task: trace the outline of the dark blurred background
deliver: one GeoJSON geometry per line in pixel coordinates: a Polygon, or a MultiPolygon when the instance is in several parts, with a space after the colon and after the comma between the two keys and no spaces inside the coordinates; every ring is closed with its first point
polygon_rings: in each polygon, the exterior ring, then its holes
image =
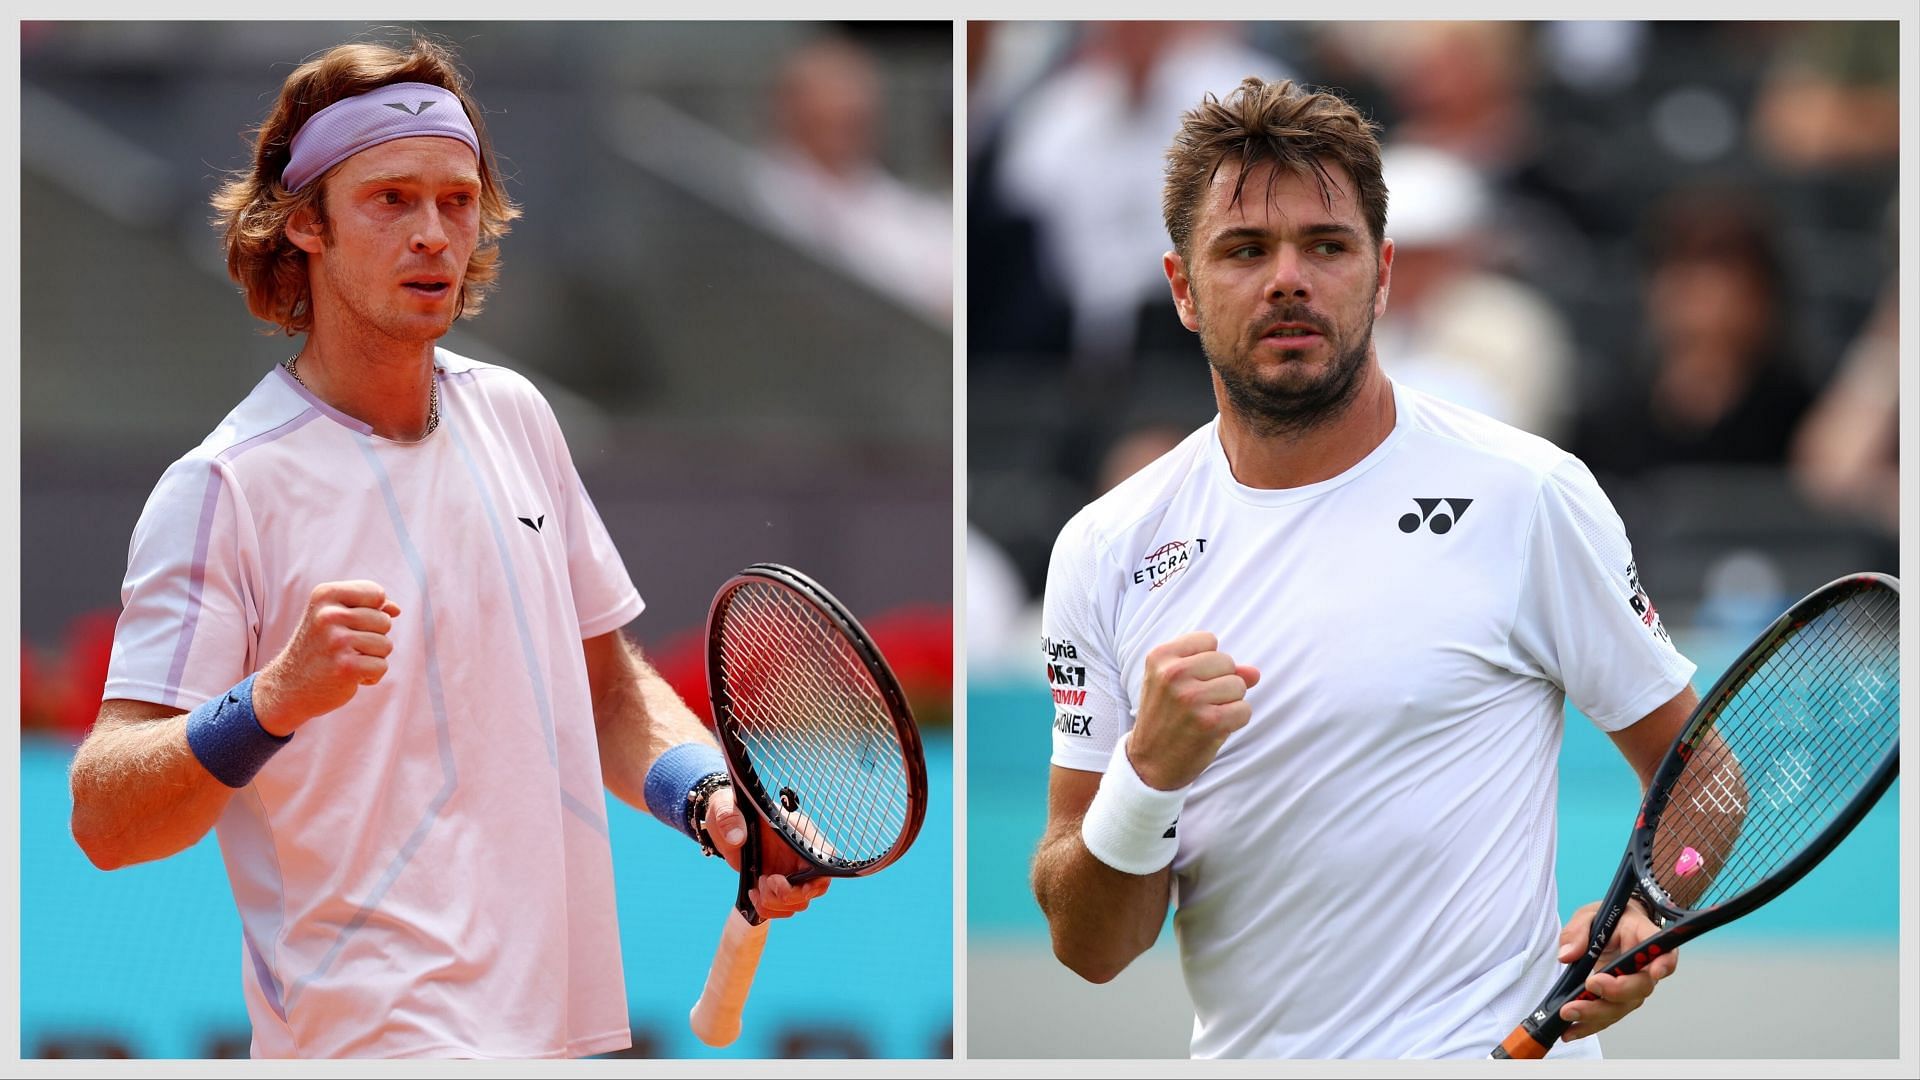
{"type": "MultiPolygon", "coordinates": [[[[1071,514],[1214,415],[1204,356],[1176,318],[1162,271],[1162,158],[1185,110],[1255,74],[1339,90],[1381,125],[1395,263],[1388,313],[1375,326],[1379,357],[1389,376],[1538,433],[1583,457],[1625,520],[1642,579],[1705,689],[1748,639],[1794,600],[1847,571],[1898,571],[1898,304],[1896,299],[1900,28],[1897,22],[970,23],[967,33],[968,432],[969,1044],[975,1056],[1184,1057],[1191,1023],[1170,935],[1111,987],[1087,988],[1051,958],[1025,869],[1044,823],[1050,709],[1041,666],[1038,604],[1053,540],[1071,514]]],[[[1892,1057],[1896,1049],[1898,798],[1889,798],[1838,855],[1739,934],[1706,940],[1663,1001],[1605,1037],[1610,1055],[1662,1057],[1892,1057]],[[1788,1025],[1760,994],[1770,972],[1788,970],[1809,989],[1788,1025]]],[[[1566,910],[1603,889],[1618,845],[1619,808],[1638,799],[1632,773],[1588,722],[1570,716],[1561,759],[1559,892],[1566,910]]]]}
{"type": "MultiPolygon", "coordinates": [[[[208,23],[27,23],[21,26],[21,605],[23,709],[23,1054],[202,1056],[234,1049],[237,927],[211,842],[163,864],[100,876],[65,837],[64,764],[97,708],[132,526],[164,466],[195,445],[297,341],[261,332],[227,275],[207,199],[223,175],[247,162],[247,137],[297,63],[342,41],[429,32],[457,49],[522,217],[504,243],[505,273],[483,316],[459,322],[443,346],[527,373],[555,406],[580,471],[649,607],[629,629],[689,698],[704,707],[703,671],[693,642],[714,589],[737,568],[764,559],[800,566],[849,603],[895,662],[930,736],[937,811],[912,855],[878,882],[835,891],[843,912],[775,936],[802,958],[865,919],[900,924],[908,957],[931,966],[917,991],[874,1000],[783,998],[776,972],[737,1054],[939,1056],[950,1037],[950,752],[952,524],[952,27],[950,23],[208,23]],[[61,919],[128,907],[146,883],[208,925],[215,1010],[204,1023],[141,1018],[111,1006],[110,984],[137,999],[169,995],[171,964],[110,941],[85,956],[38,948],[61,919]],[[86,1001],[110,1022],[88,1027],[86,1001]],[[131,979],[113,957],[143,965],[131,979]]],[[[621,876],[630,977],[640,1053],[696,1052],[684,1024],[733,886],[704,866],[720,888],[660,943],[657,902],[621,876]],[[690,992],[656,985],[664,969],[686,969],[690,992]]],[[[655,830],[641,821],[615,837],[621,866],[644,865],[655,830]]]]}
{"type": "Polygon", "coordinates": [[[1390,235],[1397,243],[1393,296],[1375,334],[1388,375],[1529,429],[1582,456],[1625,517],[1646,585],[1670,620],[1743,620],[1829,580],[1828,567],[1895,570],[1898,23],[1279,23],[975,23],[969,27],[969,513],[975,527],[1007,556],[1001,599],[975,595],[987,619],[970,623],[970,659],[995,646],[999,612],[1039,593],[1053,536],[1074,510],[1214,413],[1203,356],[1174,314],[1158,258],[1168,245],[1159,212],[1161,158],[1183,110],[1255,73],[1339,90],[1383,125],[1390,235]]]}

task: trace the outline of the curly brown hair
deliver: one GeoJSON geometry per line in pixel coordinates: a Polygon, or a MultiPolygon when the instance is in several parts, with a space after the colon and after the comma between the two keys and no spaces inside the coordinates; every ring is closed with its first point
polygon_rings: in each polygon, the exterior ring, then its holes
{"type": "Polygon", "coordinates": [[[281,182],[294,136],[313,114],[334,103],[393,83],[418,82],[442,87],[458,97],[480,142],[480,238],[469,260],[456,307],[457,316],[478,314],[501,269],[499,243],[521,211],[505,194],[479,107],[471,96],[449,46],[416,34],[405,48],[361,40],[337,46],[303,64],[288,76],[270,113],[253,132],[252,165],[234,175],[212,196],[215,226],[224,230],[229,275],[243,287],[250,312],[290,336],[311,330],[313,319],[306,253],[292,244],[285,232],[292,216],[311,207],[325,226],[324,175],[293,194],[281,182]]]}
{"type": "Polygon", "coordinates": [[[1187,112],[1169,151],[1163,193],[1163,217],[1170,237],[1181,258],[1188,257],[1192,231],[1205,193],[1220,169],[1231,162],[1239,167],[1232,199],[1238,203],[1248,176],[1258,164],[1273,162],[1276,181],[1282,170],[1315,177],[1329,206],[1338,187],[1327,164],[1340,164],[1355,183],[1355,197],[1377,249],[1384,235],[1388,195],[1382,175],[1379,125],[1361,115],[1353,105],[1335,93],[1308,90],[1288,80],[1271,83],[1249,76],[1223,100],[1209,93],[1198,107],[1187,112]]]}

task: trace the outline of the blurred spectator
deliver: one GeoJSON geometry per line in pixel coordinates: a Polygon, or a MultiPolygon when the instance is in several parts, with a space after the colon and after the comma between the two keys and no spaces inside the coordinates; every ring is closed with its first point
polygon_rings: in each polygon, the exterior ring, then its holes
{"type": "Polygon", "coordinates": [[[1816,22],[1785,42],[1763,83],[1753,110],[1752,133],[1759,150],[1777,166],[1790,171],[1894,164],[1898,158],[1900,133],[1898,22],[1816,22]]]}
{"type": "Polygon", "coordinates": [[[1395,247],[1388,309],[1375,328],[1382,368],[1395,380],[1425,390],[1552,440],[1563,440],[1570,417],[1569,390],[1573,352],[1565,322],[1535,288],[1489,269],[1484,260],[1496,227],[1488,186],[1471,167],[1449,153],[1420,146],[1395,146],[1383,153],[1383,173],[1391,196],[1387,232],[1395,247]]]}
{"type": "Polygon", "coordinates": [[[754,179],[755,194],[780,227],[803,244],[824,251],[875,288],[903,300],[944,323],[952,319],[952,211],[948,200],[912,189],[885,171],[876,150],[884,103],[880,75],[870,53],[843,37],[822,37],[791,53],[773,84],[772,140],[766,165],[754,179]]]}
{"type": "Polygon", "coordinates": [[[1538,135],[1526,91],[1530,53],[1527,24],[1495,22],[1435,22],[1338,24],[1330,29],[1329,48],[1364,70],[1387,90],[1395,115],[1390,126],[1398,143],[1416,143],[1450,152],[1484,174],[1500,181],[1516,170],[1537,151],[1538,135]]]}
{"type": "Polygon", "coordinates": [[[1773,219],[1751,199],[1737,190],[1701,187],[1672,196],[1655,214],[1650,234],[1654,246],[1652,266],[1644,282],[1646,331],[1651,335],[1652,370],[1644,380],[1621,379],[1622,391],[1582,419],[1574,450],[1596,470],[1632,474],[1654,466],[1693,464],[1783,464],[1790,438],[1812,395],[1801,377],[1788,319],[1794,301],[1772,238],[1773,219]]]}
{"type": "Polygon", "coordinates": [[[1584,93],[1597,95],[1617,92],[1631,86],[1640,76],[1646,62],[1651,34],[1646,23],[1612,20],[1552,21],[1540,27],[1539,48],[1543,65],[1559,81],[1584,93]]]}
{"type": "MultiPolygon", "coordinates": [[[[1245,46],[1236,27],[1197,23],[1120,22],[1087,24],[1076,55],[1009,113],[989,172],[976,181],[1006,212],[1032,221],[1039,273],[1066,302],[1068,325],[1064,338],[1076,361],[1094,367],[1123,366],[1133,352],[1143,303],[1169,321],[1174,317],[1159,257],[1169,247],[1159,201],[1165,151],[1183,113],[1208,92],[1226,94],[1246,76],[1285,77],[1278,60],[1245,46]]],[[[1038,340],[1050,340],[1043,328],[1035,328],[1038,340]]]]}
{"type": "Polygon", "coordinates": [[[1089,499],[1108,492],[1138,471],[1175,448],[1190,432],[1163,425],[1148,425],[1125,432],[1109,448],[1103,457],[1098,471],[1097,490],[1089,494],[1089,499]]]}
{"type": "Polygon", "coordinates": [[[1848,349],[1837,374],[1820,395],[1793,438],[1792,457],[1794,480],[1805,498],[1836,513],[1866,521],[1890,537],[1899,531],[1899,370],[1899,303],[1896,276],[1891,274],[1868,325],[1848,349]]]}
{"type": "Polygon", "coordinates": [[[967,154],[979,156],[1012,109],[1023,107],[1023,99],[1051,70],[1076,36],[1079,24],[1059,22],[1002,22],[975,19],[967,22],[967,154]]]}
{"type": "Polygon", "coordinates": [[[994,188],[1005,146],[998,134],[1011,109],[1023,108],[1025,96],[1044,76],[1073,31],[1067,25],[1055,23],[1000,23],[977,20],[968,22],[967,198],[966,202],[968,337],[974,355],[969,364],[1001,363],[1028,371],[1037,360],[1058,366],[1069,351],[1069,314],[1063,291],[1040,266],[1035,222],[1025,213],[1008,206],[994,188]]]}
{"type": "MultiPolygon", "coordinates": [[[[1378,103],[1373,112],[1393,134],[1395,148],[1424,147],[1459,163],[1476,175],[1493,224],[1471,239],[1475,268],[1526,282],[1535,298],[1589,297],[1597,239],[1634,221],[1639,207],[1623,208],[1636,185],[1623,181],[1618,145],[1595,116],[1606,111],[1537,81],[1536,72],[1578,50],[1580,58],[1562,73],[1601,97],[1636,76],[1647,31],[1607,29],[1597,24],[1540,24],[1481,22],[1335,23],[1324,30],[1319,58],[1334,69],[1318,77],[1359,91],[1358,101],[1378,103]]],[[[1486,302],[1512,308],[1514,318],[1530,326],[1525,335],[1541,340],[1558,333],[1566,350],[1575,336],[1559,314],[1530,303],[1501,304],[1518,294],[1506,289],[1504,298],[1486,302]]],[[[1415,210],[1389,174],[1390,225],[1415,210]]],[[[1524,395],[1571,395],[1552,378],[1524,395]]],[[[1565,430],[1565,416],[1544,418],[1545,430],[1565,430]]],[[[1548,365],[1564,370],[1575,362],[1566,354],[1548,365]]],[[[1459,401],[1479,407],[1483,397],[1470,392],[1459,401]]],[[[1397,280],[1387,317],[1401,298],[1397,280]]]]}
{"type": "Polygon", "coordinates": [[[1030,598],[1016,565],[996,541],[969,522],[966,551],[966,644],[970,669],[975,675],[1008,670],[1031,664],[1038,633],[1038,622],[1028,612],[1030,598]]]}

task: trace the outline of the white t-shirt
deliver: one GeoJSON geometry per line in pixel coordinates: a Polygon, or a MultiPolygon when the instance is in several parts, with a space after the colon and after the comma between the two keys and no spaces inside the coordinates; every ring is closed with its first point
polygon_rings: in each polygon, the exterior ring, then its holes
{"type": "MultiPolygon", "coordinates": [[[[1378,448],[1340,476],[1300,488],[1261,491],[1234,481],[1213,423],[1078,514],[1064,529],[1052,554],[1043,625],[1055,706],[1054,765],[1103,772],[1114,744],[1135,722],[1147,650],[1190,630],[1212,631],[1226,653],[1262,674],[1247,695],[1254,714],[1198,779],[1177,823],[1176,930],[1196,1014],[1195,1057],[1484,1057],[1537,1002],[1556,973],[1555,800],[1565,697],[1608,732],[1628,726],[1675,696],[1692,676],[1639,588],[1623,526],[1583,464],[1545,441],[1404,387],[1396,387],[1397,426],[1378,448]]],[[[1566,1045],[1563,1056],[1598,1056],[1592,1039],[1566,1045]]]]}
{"type": "Polygon", "coordinates": [[[399,606],[388,675],[340,709],[309,721],[230,802],[216,828],[243,926],[241,962],[256,1056],[558,1056],[600,1053],[629,1045],[605,805],[582,639],[621,628],[643,605],[579,479],[549,406],[521,375],[437,350],[442,423],[419,444],[392,443],[318,399],[277,368],[202,443],[165,472],[134,531],[106,695],[191,710],[265,665],[291,639],[317,583],[370,578],[399,606]]]}

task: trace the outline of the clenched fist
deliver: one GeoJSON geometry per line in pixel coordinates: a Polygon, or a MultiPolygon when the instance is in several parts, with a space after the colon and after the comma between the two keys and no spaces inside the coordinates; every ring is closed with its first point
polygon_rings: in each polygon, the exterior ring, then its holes
{"type": "Polygon", "coordinates": [[[308,720],[346,705],[363,685],[375,685],[385,676],[393,646],[388,634],[401,609],[389,600],[381,586],[371,581],[324,582],[314,588],[300,625],[284,649],[261,672],[254,683],[254,711],[260,725],[274,735],[289,735],[308,720]]]}
{"type": "Polygon", "coordinates": [[[1146,655],[1141,704],[1128,743],[1128,758],[1143,782],[1159,790],[1175,790],[1191,784],[1215,756],[1228,736],[1251,721],[1251,707],[1245,699],[1247,691],[1261,678],[1257,669],[1239,664],[1219,649],[1214,634],[1192,631],[1155,647],[1146,655]]]}

